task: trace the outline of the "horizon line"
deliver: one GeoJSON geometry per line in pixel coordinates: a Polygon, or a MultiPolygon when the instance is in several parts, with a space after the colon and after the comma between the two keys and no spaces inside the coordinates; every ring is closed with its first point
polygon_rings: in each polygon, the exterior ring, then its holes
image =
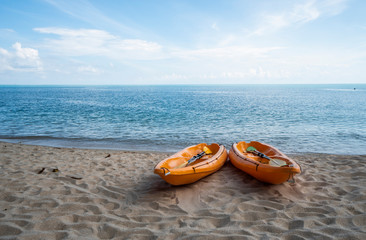
{"type": "Polygon", "coordinates": [[[228,86],[251,85],[366,85],[366,83],[221,83],[208,84],[202,83],[187,83],[185,84],[0,84],[0,87],[38,87],[36,86],[41,87],[41,86],[46,87],[58,87],[63,86],[74,87],[95,86],[95,87],[102,86],[107,87],[130,86],[208,86],[206,85],[213,86],[228,86]]]}

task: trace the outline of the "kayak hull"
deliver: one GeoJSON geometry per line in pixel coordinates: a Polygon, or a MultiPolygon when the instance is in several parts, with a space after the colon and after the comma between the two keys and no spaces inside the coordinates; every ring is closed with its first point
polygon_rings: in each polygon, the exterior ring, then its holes
{"type": "Polygon", "coordinates": [[[158,175],[167,182],[173,185],[183,185],[193,183],[219,170],[225,163],[227,159],[227,150],[223,145],[219,145],[215,143],[208,145],[206,143],[202,143],[197,145],[188,147],[177,153],[163,160],[156,165],[154,169],[154,173],[158,175]],[[179,167],[186,162],[191,158],[201,152],[206,145],[212,152],[212,154],[205,156],[191,164],[187,166],[179,167]]]}
{"type": "Polygon", "coordinates": [[[284,154],[274,147],[266,144],[254,141],[247,143],[243,140],[242,142],[234,143],[231,148],[229,152],[229,158],[231,163],[237,168],[247,173],[255,178],[260,181],[272,184],[280,184],[287,181],[294,181],[294,175],[301,173],[301,169],[299,165],[292,159],[288,157],[284,154]],[[246,150],[249,146],[253,146],[260,152],[266,155],[272,159],[279,159],[284,161],[288,164],[280,167],[268,164],[268,160],[255,155],[255,154],[246,152],[246,150]]]}

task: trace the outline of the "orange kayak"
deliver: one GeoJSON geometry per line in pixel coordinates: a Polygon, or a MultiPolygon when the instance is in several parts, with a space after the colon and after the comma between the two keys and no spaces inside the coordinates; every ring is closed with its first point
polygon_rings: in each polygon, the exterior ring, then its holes
{"type": "Polygon", "coordinates": [[[301,169],[299,165],[293,160],[288,157],[277,149],[269,145],[262,143],[254,141],[247,143],[243,140],[242,142],[234,143],[231,148],[229,152],[229,158],[232,164],[239,169],[249,174],[255,178],[263,182],[274,184],[280,184],[286,181],[294,181],[294,175],[301,173],[301,169]],[[259,153],[263,153],[265,156],[270,158],[271,160],[258,156],[258,154],[251,152],[247,152],[248,147],[254,147],[259,153]],[[275,161],[279,162],[284,164],[277,164],[275,161]]]}
{"type": "Polygon", "coordinates": [[[173,185],[182,185],[192,183],[219,170],[223,166],[227,159],[227,150],[223,145],[219,145],[215,143],[208,145],[206,143],[202,143],[197,145],[188,147],[177,153],[163,160],[156,165],[154,169],[154,173],[159,175],[163,179],[167,182],[173,185]],[[187,162],[194,157],[198,155],[203,153],[206,148],[209,148],[210,152],[209,154],[205,154],[201,157],[193,162],[187,165],[187,162]]]}

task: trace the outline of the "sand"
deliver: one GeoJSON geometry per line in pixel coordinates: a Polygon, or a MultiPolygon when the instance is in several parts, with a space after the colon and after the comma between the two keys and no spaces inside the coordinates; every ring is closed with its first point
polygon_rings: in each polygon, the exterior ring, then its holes
{"type": "Polygon", "coordinates": [[[166,183],[157,175],[153,174],[153,167],[160,161],[171,154],[165,153],[134,152],[105,150],[93,150],[36,146],[0,142],[0,239],[194,239],[366,239],[366,156],[349,156],[317,154],[289,155],[302,166],[303,173],[297,177],[295,184],[270,185],[259,182],[234,167],[228,162],[218,172],[190,185],[175,187],[166,183]]]}

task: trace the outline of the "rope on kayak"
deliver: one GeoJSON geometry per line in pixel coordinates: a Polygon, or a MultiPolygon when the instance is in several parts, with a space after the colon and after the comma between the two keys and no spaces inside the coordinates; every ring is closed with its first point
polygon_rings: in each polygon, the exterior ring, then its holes
{"type": "Polygon", "coordinates": [[[192,167],[195,173],[195,168],[197,168],[205,165],[217,160],[219,157],[216,158],[208,162],[206,162],[200,165],[193,167],[192,167]]]}
{"type": "Polygon", "coordinates": [[[219,159],[221,156],[221,154],[219,154],[219,156],[214,159],[209,161],[197,166],[191,168],[194,170],[195,174],[196,173],[195,168],[197,168],[208,164],[219,159]]]}
{"type": "Polygon", "coordinates": [[[232,147],[234,154],[236,154],[236,156],[237,156],[241,159],[245,161],[247,161],[255,165],[256,165],[256,171],[258,171],[259,164],[252,161],[252,160],[245,158],[241,156],[237,153],[235,148],[232,147]]]}

